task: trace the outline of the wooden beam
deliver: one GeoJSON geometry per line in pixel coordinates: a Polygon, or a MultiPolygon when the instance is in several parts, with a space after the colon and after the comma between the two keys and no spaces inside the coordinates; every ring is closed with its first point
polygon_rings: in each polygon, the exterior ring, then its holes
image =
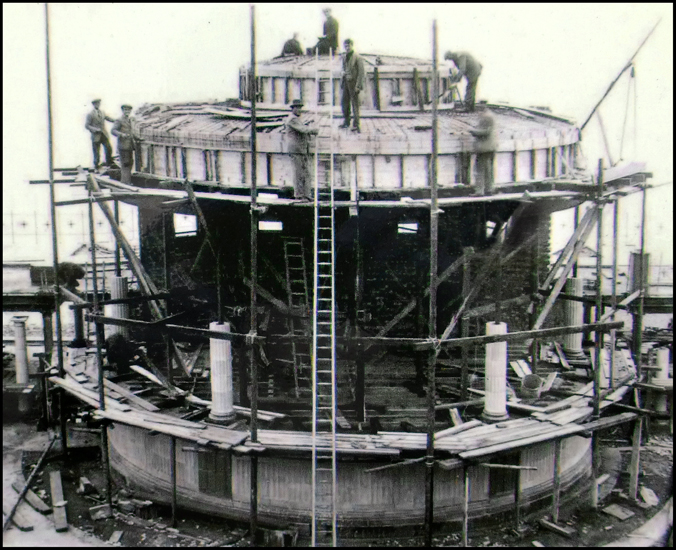
{"type": "Polygon", "coordinates": [[[638,482],[640,467],[640,446],[642,431],[643,417],[639,416],[635,421],[632,438],[632,450],[630,466],[630,477],[628,493],[630,498],[637,501],[638,495],[638,482]]]}
{"type": "Polygon", "coordinates": [[[130,391],[106,378],[104,378],[104,385],[120,394],[125,398],[136,405],[147,411],[156,412],[160,410],[159,408],[146,400],[134,394],[130,391]]]}
{"type": "Polygon", "coordinates": [[[63,532],[68,530],[68,526],[66,510],[66,503],[64,496],[60,470],[50,471],[50,483],[53,512],[53,516],[56,532],[63,532]]]}
{"type": "Polygon", "coordinates": [[[561,472],[562,468],[561,463],[561,455],[562,439],[558,439],[555,441],[554,464],[553,498],[552,507],[552,519],[554,523],[558,523],[560,506],[561,476],[561,472]]]}
{"type": "Polygon", "coordinates": [[[546,319],[553,305],[566,282],[568,277],[579,254],[584,246],[586,239],[594,225],[598,217],[597,209],[592,210],[597,214],[591,217],[594,219],[588,223],[584,230],[582,235],[575,245],[570,257],[564,269],[547,299],[537,319],[532,328],[537,329],[541,327],[546,319]]]}

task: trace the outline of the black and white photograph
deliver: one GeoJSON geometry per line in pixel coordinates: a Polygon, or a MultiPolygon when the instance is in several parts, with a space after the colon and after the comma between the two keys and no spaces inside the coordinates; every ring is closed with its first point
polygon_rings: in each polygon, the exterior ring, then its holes
{"type": "Polygon", "coordinates": [[[662,3],[562,4],[374,4],[4,3],[3,25],[3,547],[501,546],[506,547],[673,546],[673,5],[662,3]]]}

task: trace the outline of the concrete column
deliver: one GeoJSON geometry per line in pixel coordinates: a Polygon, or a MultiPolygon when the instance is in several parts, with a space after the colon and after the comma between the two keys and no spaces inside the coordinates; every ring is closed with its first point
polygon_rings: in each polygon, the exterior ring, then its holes
{"type": "MultiPolygon", "coordinates": [[[[507,342],[486,344],[485,361],[485,400],[482,418],[489,422],[496,422],[508,419],[506,404],[507,347],[507,342]]],[[[507,334],[507,323],[486,323],[486,335],[507,334]]]]}
{"type": "MultiPolygon", "coordinates": [[[[128,283],[126,277],[122,277],[112,276],[110,280],[111,299],[123,299],[128,297],[128,283]]],[[[125,319],[129,318],[129,304],[111,304],[105,306],[104,310],[107,316],[125,319]]],[[[107,325],[105,329],[106,338],[115,334],[119,334],[127,338],[129,337],[129,328],[111,325],[107,325]]]]}
{"type": "Polygon", "coordinates": [[[85,337],[84,324],[84,310],[81,308],[72,308],[73,314],[74,338],[68,346],[72,348],[83,348],[87,346],[87,342],[85,337]]]}
{"type": "MultiPolygon", "coordinates": [[[[210,339],[210,356],[211,374],[212,404],[209,419],[219,423],[227,423],[234,419],[235,415],[233,404],[233,387],[231,341],[216,339],[210,339]]],[[[224,332],[231,332],[229,323],[212,322],[208,328],[213,331],[224,332]]]]}
{"type": "MultiPolygon", "coordinates": [[[[564,300],[565,325],[568,326],[584,324],[584,303],[570,300],[564,300]]],[[[582,333],[563,335],[563,347],[565,351],[575,353],[582,353],[583,349],[582,347],[583,335],[582,333]]],[[[570,278],[566,284],[566,293],[572,295],[582,297],[583,293],[583,280],[579,278],[570,278]]]]}
{"type": "Polygon", "coordinates": [[[45,354],[51,354],[53,350],[54,346],[53,332],[52,313],[50,312],[42,312],[43,327],[44,349],[45,354]]]}
{"type": "Polygon", "coordinates": [[[16,316],[12,318],[14,328],[15,344],[15,358],[16,380],[16,384],[28,384],[29,380],[28,359],[26,335],[26,323],[27,317],[23,316],[16,316]]]}
{"type": "MultiPolygon", "coordinates": [[[[634,251],[630,253],[629,266],[629,292],[632,293],[641,288],[641,255],[640,251],[634,251]]],[[[649,296],[649,279],[650,257],[649,253],[643,253],[643,285],[645,289],[644,295],[649,296]]]]}
{"type": "MultiPolygon", "coordinates": [[[[673,382],[669,377],[669,348],[664,347],[657,349],[657,365],[660,369],[651,381],[652,384],[666,387],[673,384],[673,382]]],[[[666,393],[655,393],[654,398],[654,403],[655,409],[659,412],[667,412],[668,408],[668,398],[666,393]]]]}

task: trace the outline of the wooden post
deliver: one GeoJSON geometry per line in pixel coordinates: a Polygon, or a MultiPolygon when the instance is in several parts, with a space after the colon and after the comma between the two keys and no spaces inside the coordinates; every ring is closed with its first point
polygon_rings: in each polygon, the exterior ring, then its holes
{"type": "Polygon", "coordinates": [[[521,520],[522,491],[521,488],[521,471],[522,470],[518,469],[514,471],[515,484],[514,488],[515,508],[515,529],[519,532],[521,520]]]}
{"type": "Polygon", "coordinates": [[[469,467],[467,463],[463,463],[464,485],[463,514],[462,539],[462,547],[468,547],[468,528],[469,504],[470,490],[469,467]]]}
{"type": "Polygon", "coordinates": [[[52,316],[51,312],[42,311],[43,329],[44,348],[45,356],[45,360],[49,363],[51,363],[51,355],[53,351],[54,344],[53,337],[53,331],[52,316]]]}
{"type": "Polygon", "coordinates": [[[554,523],[558,523],[559,516],[560,500],[561,476],[561,455],[562,439],[555,439],[554,467],[553,498],[551,517],[554,523]]]}
{"type": "MultiPolygon", "coordinates": [[[[250,239],[251,286],[250,323],[250,335],[256,334],[257,328],[257,286],[258,282],[257,255],[258,212],[257,201],[257,158],[256,127],[256,45],[255,22],[255,6],[251,4],[250,9],[251,41],[251,166],[250,239]]],[[[257,454],[253,452],[251,456],[250,487],[250,535],[252,547],[257,545],[258,503],[258,469],[257,454]]],[[[249,361],[251,376],[251,401],[250,440],[257,443],[258,374],[254,343],[250,341],[249,354],[249,361]]]]}
{"type": "MultiPolygon", "coordinates": [[[[429,314],[429,338],[436,341],[437,335],[438,239],[438,218],[439,214],[437,192],[438,115],[437,115],[437,23],[434,19],[432,31],[433,53],[433,90],[432,113],[432,147],[430,189],[430,291],[429,314]]],[[[433,484],[434,462],[435,404],[436,385],[435,380],[436,361],[438,354],[438,346],[429,351],[427,401],[427,438],[426,461],[425,506],[425,545],[430,547],[432,543],[434,492],[433,484]]]]}
{"type": "Polygon", "coordinates": [[[639,416],[634,422],[634,426],[632,440],[632,450],[630,466],[630,479],[628,493],[630,499],[637,500],[638,488],[638,482],[640,467],[640,447],[642,435],[643,417],[639,416]]]}
{"type": "MultiPolygon", "coordinates": [[[[471,256],[474,252],[473,248],[469,247],[463,250],[462,292],[463,301],[465,301],[470,292],[471,274],[471,256]]],[[[467,400],[467,395],[468,381],[469,349],[464,345],[461,350],[462,371],[461,372],[461,400],[467,400]]],[[[465,317],[461,321],[461,336],[465,337],[469,336],[469,319],[465,317]]]]}
{"type": "Polygon", "coordinates": [[[176,528],[177,522],[177,518],[176,514],[177,506],[177,482],[176,459],[176,438],[172,435],[170,438],[170,472],[172,487],[172,499],[171,503],[172,513],[172,527],[176,528]]]}
{"type": "MultiPolygon", "coordinates": [[[[613,250],[612,301],[612,312],[611,320],[615,321],[615,311],[617,308],[617,283],[618,271],[617,267],[618,255],[618,228],[619,206],[619,197],[617,197],[613,204],[613,250]]],[[[610,388],[614,388],[615,384],[614,375],[615,365],[616,332],[613,328],[610,333],[610,388]]]]}
{"type": "MultiPolygon", "coordinates": [[[[599,159],[597,180],[598,186],[597,193],[597,206],[598,214],[597,227],[596,260],[596,295],[595,322],[599,322],[603,315],[602,286],[603,279],[602,275],[603,217],[603,204],[601,201],[603,190],[603,159],[599,159]]],[[[602,364],[603,340],[603,332],[599,331],[595,333],[595,361],[593,382],[593,411],[594,419],[597,420],[600,415],[600,404],[601,378],[603,371],[602,364]]],[[[595,470],[594,474],[596,477],[597,473],[595,470]]],[[[596,436],[592,441],[596,441],[596,436]]]]}
{"type": "Polygon", "coordinates": [[[379,86],[379,72],[377,67],[374,67],[374,105],[377,110],[381,111],[380,89],[379,86]]]}
{"type": "Polygon", "coordinates": [[[642,372],[642,354],[641,350],[642,346],[643,317],[644,311],[644,303],[646,274],[644,274],[645,259],[645,229],[646,207],[646,187],[642,188],[642,206],[641,221],[640,244],[640,252],[639,275],[641,293],[639,297],[638,310],[637,314],[634,318],[634,348],[637,377],[640,380],[642,372]]]}
{"type": "Polygon", "coordinates": [[[362,351],[364,347],[360,344],[357,344],[356,374],[355,405],[357,422],[365,422],[365,364],[362,351]]]}
{"type": "MultiPolygon", "coordinates": [[[[50,49],[49,16],[49,4],[45,2],[45,27],[47,99],[48,121],[48,150],[49,172],[50,208],[54,280],[54,287],[57,346],[57,362],[60,378],[65,376],[63,356],[62,327],[60,310],[61,298],[61,286],[59,280],[58,234],[57,227],[53,155],[53,135],[51,89],[50,49]]],[[[61,389],[58,393],[58,402],[61,443],[64,456],[68,457],[68,442],[66,424],[66,417],[64,411],[64,396],[65,390],[61,389]]],[[[13,223],[12,221],[12,242],[14,242],[13,223]]]]}
{"type": "MultiPolygon", "coordinates": [[[[115,253],[114,257],[115,267],[115,277],[121,277],[121,251],[119,243],[116,238],[115,243],[115,253]]],[[[118,226],[120,225],[119,206],[119,201],[115,199],[114,204],[114,217],[115,221],[118,226]]]]}
{"type": "MultiPolygon", "coordinates": [[[[575,206],[574,213],[574,230],[576,230],[579,224],[579,212],[580,208],[579,205],[575,206]]],[[[573,264],[572,275],[573,278],[577,278],[578,274],[578,268],[577,261],[573,264]]]]}

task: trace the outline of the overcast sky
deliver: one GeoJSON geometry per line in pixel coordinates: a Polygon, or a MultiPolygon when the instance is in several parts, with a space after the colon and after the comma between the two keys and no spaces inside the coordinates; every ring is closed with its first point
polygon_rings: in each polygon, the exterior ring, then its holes
{"type": "MultiPolygon", "coordinates": [[[[478,98],[521,105],[547,105],[556,113],[573,116],[580,124],[656,22],[661,22],[636,59],[636,107],[632,87],[622,158],[647,162],[656,184],[673,180],[673,6],[669,4],[530,4],[524,5],[390,4],[333,4],[333,11],[340,24],[340,38],[352,37],[358,52],[431,57],[431,20],[438,20],[440,54],[449,49],[470,50],[484,65],[478,98]]],[[[117,118],[120,104],[220,99],[237,96],[237,69],[250,60],[249,7],[243,4],[57,4],[50,6],[55,158],[56,167],[91,164],[90,140],[82,125],[93,97],[103,98],[103,110],[117,118]]],[[[46,118],[44,11],[43,4],[3,4],[3,220],[8,212],[48,212],[46,187],[28,186],[27,179],[48,176],[46,118]]],[[[314,44],[323,27],[322,4],[263,4],[256,7],[259,60],[278,56],[284,41],[297,31],[304,47],[314,44]]],[[[673,263],[673,186],[649,192],[648,250],[654,255],[653,263],[673,263]]],[[[601,109],[614,161],[619,159],[629,80],[625,74],[601,109]]],[[[622,205],[623,241],[627,248],[637,246],[638,200],[628,197],[622,205]]],[[[594,167],[603,150],[595,119],[583,134],[584,151],[594,167]]],[[[554,251],[561,239],[555,225],[554,251]]]]}

